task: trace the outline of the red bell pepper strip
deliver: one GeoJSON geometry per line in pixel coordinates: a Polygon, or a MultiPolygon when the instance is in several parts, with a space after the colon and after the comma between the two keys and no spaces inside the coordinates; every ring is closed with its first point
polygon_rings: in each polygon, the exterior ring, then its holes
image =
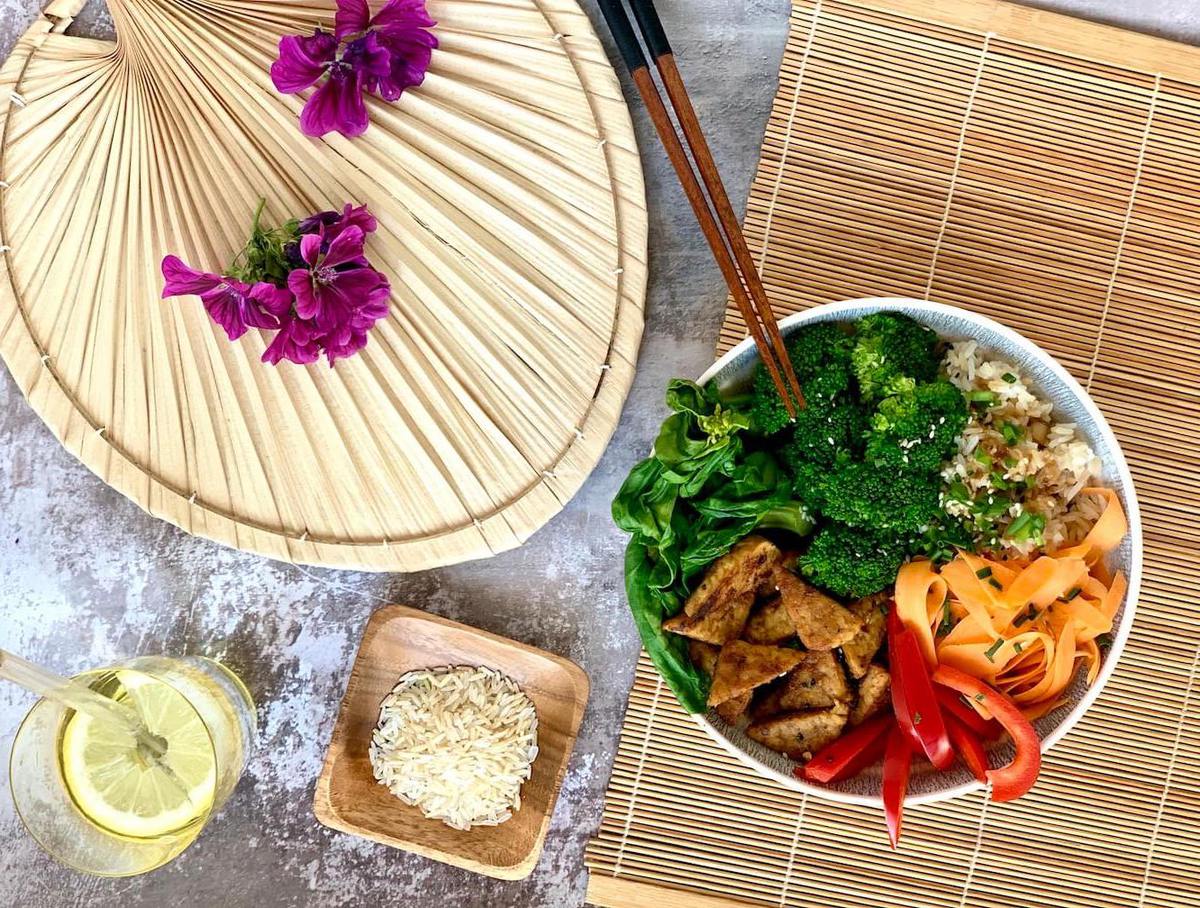
{"type": "Polygon", "coordinates": [[[794,772],[797,777],[821,784],[839,781],[852,776],[879,760],[883,755],[889,732],[896,727],[894,718],[890,713],[870,719],[818,751],[805,766],[797,768],[794,772]]]}
{"type": "Polygon", "coordinates": [[[985,719],[962,699],[961,695],[954,691],[941,685],[935,685],[935,692],[944,713],[952,715],[983,740],[993,740],[1001,735],[1002,729],[998,723],[992,720],[985,719]]]}
{"type": "Polygon", "coordinates": [[[1039,774],[1041,762],[1040,741],[1034,728],[1010,698],[979,680],[959,670],[942,664],[933,674],[933,681],[971,698],[979,698],[1012,739],[1017,751],[1012,762],[1003,767],[987,770],[986,777],[992,788],[992,800],[999,802],[1009,801],[1021,796],[1031,788],[1039,774]]]}
{"type": "Polygon", "coordinates": [[[940,706],[918,641],[914,633],[903,625],[893,604],[888,620],[889,662],[892,679],[892,700],[897,722],[939,771],[946,771],[955,763],[955,754],[948,737],[940,706]]]}
{"type": "Polygon", "coordinates": [[[979,737],[962,722],[952,715],[946,715],[947,733],[955,750],[961,759],[977,780],[983,783],[987,782],[988,763],[985,749],[979,737]]]}
{"type": "Polygon", "coordinates": [[[904,801],[906,796],[914,750],[911,740],[905,731],[897,726],[888,735],[883,765],[882,784],[882,794],[889,837],[893,849],[897,848],[901,833],[904,801]]]}

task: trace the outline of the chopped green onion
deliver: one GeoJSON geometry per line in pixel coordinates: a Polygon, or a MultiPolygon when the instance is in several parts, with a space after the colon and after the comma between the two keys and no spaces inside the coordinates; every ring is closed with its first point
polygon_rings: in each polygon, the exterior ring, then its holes
{"type": "Polygon", "coordinates": [[[970,500],[970,494],[965,484],[961,482],[954,482],[949,487],[947,493],[947,499],[965,503],[970,500]]]}
{"type": "Polygon", "coordinates": [[[1040,613],[1031,602],[1026,612],[1019,616],[1014,621],[1014,627],[1019,627],[1028,622],[1035,620],[1040,613]]]}
{"type": "Polygon", "coordinates": [[[989,566],[976,570],[976,576],[980,579],[986,579],[992,576],[993,572],[992,568],[989,566]]]}
{"type": "Polygon", "coordinates": [[[986,450],[978,449],[973,454],[975,460],[986,468],[990,468],[993,462],[990,454],[986,450]]]}
{"type": "Polygon", "coordinates": [[[947,593],[942,606],[942,616],[936,633],[939,637],[947,634],[952,629],[953,623],[952,615],[950,607],[950,600],[949,593],[947,593]]]}
{"type": "Polygon", "coordinates": [[[921,724],[922,716],[920,712],[917,712],[912,715],[913,724],[917,725],[921,724]]]}
{"type": "Polygon", "coordinates": [[[1033,515],[1027,511],[1022,511],[1009,525],[1005,533],[1005,537],[1017,542],[1023,542],[1029,539],[1032,533],[1033,527],[1033,515]]]}
{"type": "Polygon", "coordinates": [[[1014,445],[1019,443],[1023,438],[1023,430],[1014,423],[1007,422],[1000,424],[999,429],[1007,445],[1014,445]]]}
{"type": "Polygon", "coordinates": [[[1003,462],[1006,468],[1011,468],[1016,466],[1018,462],[1016,458],[1011,456],[1007,456],[1009,457],[1005,457],[1003,462]]]}
{"type": "Polygon", "coordinates": [[[986,694],[982,693],[977,693],[974,697],[975,701],[980,702],[980,703],[985,702],[986,698],[986,694]]]}
{"type": "Polygon", "coordinates": [[[1110,633],[1104,633],[1095,638],[1097,646],[1102,650],[1107,650],[1114,644],[1114,636],[1110,633]]]}
{"type": "Polygon", "coordinates": [[[991,406],[997,403],[999,398],[996,392],[988,390],[975,390],[966,392],[964,396],[968,402],[973,403],[983,404],[987,406],[991,406]]]}
{"type": "Polygon", "coordinates": [[[1003,475],[999,470],[992,473],[990,478],[992,486],[997,490],[1002,491],[1008,491],[1010,487],[1009,483],[1005,479],[1003,475]]]}
{"type": "Polygon", "coordinates": [[[1002,379],[1006,382],[1011,384],[1017,382],[1017,376],[1010,372],[1007,372],[1002,375],[1002,379]]]}
{"type": "Polygon", "coordinates": [[[995,661],[994,657],[1003,645],[1005,641],[1001,638],[998,638],[984,654],[987,659],[991,662],[995,661]]]}
{"type": "Polygon", "coordinates": [[[985,517],[995,518],[1000,516],[1007,512],[1012,502],[1005,498],[995,498],[995,499],[988,503],[983,512],[985,517]]]}
{"type": "Polygon", "coordinates": [[[1014,652],[1020,654],[1023,650],[1023,645],[1019,642],[1014,642],[1013,644],[1014,652]]]}
{"type": "Polygon", "coordinates": [[[989,578],[988,583],[996,589],[999,590],[1003,590],[1003,586],[999,581],[994,578],[989,578]]]}
{"type": "Polygon", "coordinates": [[[1070,602],[1081,593],[1081,588],[1077,586],[1070,589],[1065,595],[1062,601],[1070,602]]]}

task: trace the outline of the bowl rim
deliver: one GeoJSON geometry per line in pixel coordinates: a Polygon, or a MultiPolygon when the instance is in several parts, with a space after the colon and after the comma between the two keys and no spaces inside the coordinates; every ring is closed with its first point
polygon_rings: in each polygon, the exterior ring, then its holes
{"type": "MultiPolygon", "coordinates": [[[[1124,491],[1131,545],[1128,583],[1120,625],[1115,630],[1114,639],[1095,681],[1054,729],[1041,740],[1041,753],[1045,754],[1072,729],[1093,704],[1105,687],[1122,655],[1133,624],[1142,579],[1143,543],[1141,516],[1132,475],[1119,442],[1101,411],[1084,388],[1056,359],[1031,340],[985,315],[951,305],[906,297],[862,297],[817,305],[779,320],[780,329],[850,311],[861,318],[865,306],[877,311],[905,309],[950,316],[995,332],[1049,369],[1080,402],[1115,454],[1114,466],[1124,491]]],[[[712,723],[711,712],[692,715],[693,720],[721,747],[743,764],[791,789],[836,802],[882,807],[882,798],[877,795],[862,795],[832,790],[780,772],[735,745],[712,723]]],[[[973,780],[938,791],[905,797],[905,805],[943,802],[985,788],[983,783],[973,780]]],[[[708,367],[696,382],[702,386],[755,343],[748,336],[708,367]]]]}

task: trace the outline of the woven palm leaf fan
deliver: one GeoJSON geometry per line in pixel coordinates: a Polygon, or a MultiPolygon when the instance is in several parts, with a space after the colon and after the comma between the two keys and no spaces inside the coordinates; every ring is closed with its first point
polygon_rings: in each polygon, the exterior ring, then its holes
{"type": "Polygon", "coordinates": [[[645,284],[646,219],[640,166],[621,90],[589,22],[572,0],[430,0],[439,46],[424,84],[392,104],[370,98],[371,128],[357,140],[304,138],[296,125],[302,98],[277,94],[267,73],[281,35],[331,25],[333,4],[284,0],[111,0],[116,44],[63,35],[80,3],[54,3],[19,43],[0,74],[0,348],[20,388],[63,444],[99,476],[150,512],[193,533],[282,560],[375,570],[418,570],[516,547],[560,509],[592,469],[616,425],[638,355],[645,284]],[[266,339],[254,330],[231,344],[195,299],[160,300],[159,262],[166,252],[217,271],[240,249],[260,195],[270,224],[349,202],[368,204],[380,222],[367,251],[392,284],[389,318],[377,324],[364,351],[334,367],[261,364],[266,339]]]}

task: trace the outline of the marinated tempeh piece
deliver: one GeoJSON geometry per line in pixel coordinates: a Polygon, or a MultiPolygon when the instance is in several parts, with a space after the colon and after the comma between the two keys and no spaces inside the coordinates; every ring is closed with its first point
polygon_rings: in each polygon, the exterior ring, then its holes
{"type": "Polygon", "coordinates": [[[704,642],[691,639],[688,644],[688,651],[689,657],[695,667],[705,674],[711,679],[715,672],[716,665],[720,650],[720,647],[704,642]]]}
{"type": "Polygon", "coordinates": [[[785,754],[793,759],[807,761],[817,751],[836,740],[846,725],[849,711],[845,704],[839,703],[830,708],[789,713],[765,720],[752,723],[746,730],[746,734],[752,739],[771,749],[785,754]]]}
{"type": "Polygon", "coordinates": [[[890,676],[888,670],[877,664],[870,664],[858,686],[858,697],[850,713],[849,722],[850,726],[857,726],[883,709],[890,703],[890,676]]]}
{"type": "Polygon", "coordinates": [[[753,645],[736,639],[721,649],[709,694],[708,705],[715,706],[750,692],[756,688],[790,671],[803,658],[803,653],[793,649],[753,645]]]}
{"type": "Polygon", "coordinates": [[[848,669],[853,678],[861,678],[865,675],[881,645],[885,634],[887,598],[887,593],[878,593],[853,603],[848,609],[863,622],[862,628],[854,638],[842,645],[842,653],[848,669]]]}
{"type": "Polygon", "coordinates": [[[739,598],[748,593],[753,595],[765,581],[769,581],[780,561],[780,550],[772,543],[761,536],[751,535],[738,542],[727,554],[716,561],[708,570],[704,578],[688,598],[683,609],[684,614],[693,616],[719,605],[722,601],[739,598]]]}
{"type": "Polygon", "coordinates": [[[776,572],[776,582],[783,602],[801,640],[807,649],[827,651],[843,645],[855,637],[862,627],[862,620],[836,601],[787,570],[781,569],[776,572]]]}
{"type": "Polygon", "coordinates": [[[769,692],[755,713],[757,719],[788,712],[832,707],[837,703],[849,703],[853,697],[853,692],[846,680],[844,672],[836,657],[830,652],[804,652],[802,661],[791,671],[775,689],[769,692]]]}
{"type": "Polygon", "coordinates": [[[755,606],[751,612],[741,637],[748,642],[763,645],[777,645],[796,635],[796,630],[779,595],[774,595],[770,599],[755,606]]]}
{"type": "Polygon", "coordinates": [[[748,692],[742,695],[726,701],[715,707],[715,711],[723,720],[732,725],[744,714],[753,696],[753,692],[748,692]]]}
{"type": "Polygon", "coordinates": [[[745,625],[754,600],[752,591],[737,597],[712,600],[706,608],[693,615],[682,612],[663,622],[663,628],[668,631],[712,644],[721,645],[740,636],[745,625]]]}

